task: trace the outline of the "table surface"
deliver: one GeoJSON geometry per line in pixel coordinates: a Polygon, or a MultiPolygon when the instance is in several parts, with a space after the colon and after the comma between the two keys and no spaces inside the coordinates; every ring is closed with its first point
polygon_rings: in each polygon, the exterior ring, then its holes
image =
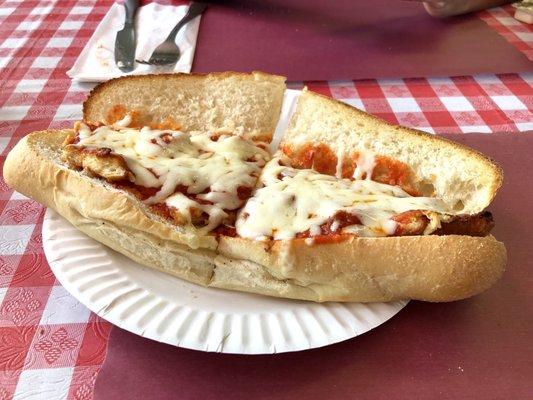
{"type": "Polygon", "coordinates": [[[106,361],[99,374],[95,387],[95,399],[121,399],[124,387],[128,387],[128,400],[144,400],[147,392],[159,400],[172,400],[179,391],[181,399],[215,400],[229,398],[233,400],[261,399],[292,400],[336,399],[351,398],[346,393],[357,393],[356,399],[389,400],[436,399],[525,399],[533,393],[533,347],[531,343],[533,328],[533,277],[530,272],[533,265],[529,250],[533,214],[520,215],[516,211],[525,209],[533,194],[533,159],[528,152],[520,150],[532,144],[531,135],[513,135],[512,140],[505,134],[448,134],[446,137],[472,147],[493,158],[505,171],[506,178],[490,208],[496,219],[493,235],[505,243],[508,253],[507,269],[501,280],[488,291],[467,300],[445,303],[412,302],[396,316],[372,332],[338,344],[308,351],[254,356],[206,353],[165,345],[116,328],[111,331],[106,361]],[[388,385],[376,385],[381,381],[388,385]],[[264,372],[269,371],[267,380],[264,372]]]}
{"type": "MultiPolygon", "coordinates": [[[[193,67],[194,72],[209,72],[215,70],[233,70],[245,72],[257,69],[285,76],[290,80],[361,79],[472,75],[486,73],[531,72],[531,61],[496,30],[479,18],[471,15],[460,16],[448,19],[431,18],[418,1],[386,0],[358,1],[348,0],[272,0],[253,1],[228,0],[212,5],[202,17],[202,28],[199,33],[193,67]]],[[[517,20],[516,29],[525,28],[517,20]]]]}
{"type": "MultiPolygon", "coordinates": [[[[59,284],[51,272],[43,254],[41,232],[44,209],[38,204],[13,191],[0,178],[0,399],[19,398],[58,398],[91,399],[95,378],[105,358],[110,325],[90,312],[67,293],[59,284]]],[[[93,85],[70,82],[66,73],[113,1],[0,1],[0,161],[2,165],[8,152],[21,137],[34,130],[68,127],[81,116],[81,103],[93,85]]],[[[533,106],[533,73],[476,76],[353,81],[305,82],[290,82],[289,87],[298,88],[306,84],[311,89],[342,100],[394,123],[418,128],[432,133],[503,132],[519,132],[533,129],[531,110],[533,106]]],[[[531,27],[516,21],[511,17],[512,10],[508,7],[481,12],[478,16],[533,60],[533,35],[531,27]]]]}

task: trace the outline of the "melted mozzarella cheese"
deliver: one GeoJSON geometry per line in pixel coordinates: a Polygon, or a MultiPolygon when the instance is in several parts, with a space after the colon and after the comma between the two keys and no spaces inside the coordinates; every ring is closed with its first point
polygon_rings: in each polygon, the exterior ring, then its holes
{"type": "Polygon", "coordinates": [[[337,152],[337,158],[336,171],[335,176],[340,179],[342,178],[342,174],[344,159],[344,148],[341,144],[341,146],[339,146],[339,150],[337,152]]]}
{"type": "Polygon", "coordinates": [[[115,153],[123,157],[134,177],[133,183],[140,186],[160,189],[155,195],[144,201],[148,204],[163,203],[179,210],[190,221],[190,208],[195,207],[209,214],[209,220],[205,230],[210,230],[218,226],[227,215],[224,210],[235,210],[243,204],[238,195],[239,187],[254,187],[261,170],[270,157],[269,153],[255,144],[237,136],[224,135],[215,137],[208,133],[189,134],[170,130],[153,130],[147,127],[141,129],[123,128],[130,121],[124,120],[109,127],[105,126],[97,128],[93,132],[84,124],[79,125],[79,142],[75,145],[84,148],[109,148],[115,153]],[[201,204],[176,191],[185,185],[188,193],[213,204],[201,204]]]}
{"type": "Polygon", "coordinates": [[[369,150],[365,150],[359,152],[358,158],[356,162],[356,167],[353,174],[353,179],[357,180],[362,179],[364,175],[366,180],[371,180],[372,174],[376,163],[375,160],[375,156],[373,152],[369,150]]]}
{"type": "Polygon", "coordinates": [[[75,127],[78,134],[78,137],[81,139],[79,140],[88,138],[91,134],[92,133],[90,128],[85,124],[81,123],[76,123],[75,127]]]}
{"type": "Polygon", "coordinates": [[[357,180],[339,179],[335,177],[318,173],[310,169],[295,169],[282,165],[283,161],[279,157],[275,157],[265,166],[259,181],[265,186],[258,189],[239,214],[236,223],[237,233],[243,237],[257,239],[268,237],[276,239],[292,239],[299,233],[309,231],[310,236],[320,235],[320,226],[325,223],[340,210],[358,216],[361,225],[354,225],[339,229],[339,223],[334,221],[331,226],[332,231],[337,231],[356,234],[360,236],[386,236],[394,234],[397,224],[390,218],[397,214],[414,210],[424,210],[433,222],[429,224],[435,229],[439,225],[438,214],[452,214],[443,201],[429,197],[413,197],[399,187],[375,182],[369,179],[374,162],[367,159],[363,161],[362,170],[367,173],[366,178],[357,180]]]}
{"type": "Polygon", "coordinates": [[[128,113],[120,120],[115,122],[112,126],[115,128],[124,128],[128,127],[131,123],[132,122],[132,118],[130,114],[128,113]]]}

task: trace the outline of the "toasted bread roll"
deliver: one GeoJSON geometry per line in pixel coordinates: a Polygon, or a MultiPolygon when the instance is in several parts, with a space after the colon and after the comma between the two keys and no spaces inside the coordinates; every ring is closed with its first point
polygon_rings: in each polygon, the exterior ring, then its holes
{"type": "Polygon", "coordinates": [[[110,124],[121,119],[129,112],[134,112],[134,120],[139,126],[148,125],[179,129],[185,132],[214,130],[226,128],[238,134],[244,134],[257,140],[270,141],[277,123],[282,104],[285,85],[284,77],[255,72],[250,74],[225,72],[206,74],[168,74],[133,76],[110,80],[97,86],[91,93],[83,107],[83,118],[86,123],[95,125],[110,124]]]}
{"type": "Polygon", "coordinates": [[[352,152],[370,150],[376,154],[391,157],[408,165],[414,172],[417,183],[423,194],[441,198],[455,210],[467,214],[479,213],[489,205],[503,181],[503,172],[499,166],[482,154],[472,149],[444,138],[401,126],[395,126],[348,105],[309,91],[304,91],[298,101],[297,107],[282,141],[281,145],[297,147],[310,141],[328,144],[335,154],[342,154],[347,159],[352,152]]]}

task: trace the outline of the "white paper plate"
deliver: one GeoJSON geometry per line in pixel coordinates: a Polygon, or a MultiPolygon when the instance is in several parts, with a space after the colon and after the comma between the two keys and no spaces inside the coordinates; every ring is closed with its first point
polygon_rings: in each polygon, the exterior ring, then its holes
{"type": "MultiPolygon", "coordinates": [[[[43,226],[43,243],[45,254],[52,270],[63,286],[76,298],[94,312],[117,326],[144,337],[173,345],[191,349],[228,353],[251,354],[276,353],[309,349],[336,343],[359,335],[383,323],[400,311],[408,302],[362,304],[358,303],[311,303],[201,287],[138,264],[83,234],[52,210],[47,209],[43,226]]],[[[299,91],[287,91],[280,123],[277,130],[275,141],[276,145],[292,111],[299,91]]]]}

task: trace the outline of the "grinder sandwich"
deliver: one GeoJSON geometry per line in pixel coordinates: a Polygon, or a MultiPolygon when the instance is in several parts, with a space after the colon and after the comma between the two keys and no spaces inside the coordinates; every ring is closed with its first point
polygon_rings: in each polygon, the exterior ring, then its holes
{"type": "Polygon", "coordinates": [[[204,75],[158,75],[115,79],[96,87],[84,104],[84,118],[71,130],[34,132],[21,140],[9,154],[4,167],[4,177],[11,187],[55,210],[86,234],[140,263],[202,285],[282,297],[318,301],[354,301],[367,302],[406,299],[449,301],[468,297],[487,289],[502,275],[506,260],[505,246],[489,234],[494,222],[486,210],[502,182],[502,170],[485,156],[459,144],[407,128],[391,125],[343,103],[304,90],[277,152],[270,154],[269,147],[280,113],[285,85],[282,77],[263,74],[220,73],[204,75]]]}

